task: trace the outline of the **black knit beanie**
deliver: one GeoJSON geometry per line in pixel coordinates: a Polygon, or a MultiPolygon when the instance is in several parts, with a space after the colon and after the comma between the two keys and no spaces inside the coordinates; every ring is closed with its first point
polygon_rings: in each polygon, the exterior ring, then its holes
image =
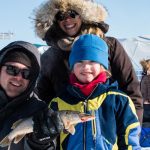
{"type": "Polygon", "coordinates": [[[26,56],[28,55],[22,51],[17,51],[13,50],[15,51],[11,51],[6,54],[2,62],[2,64],[5,64],[7,62],[17,62],[25,65],[26,66],[31,67],[31,61],[29,57],[30,56],[26,56]]]}

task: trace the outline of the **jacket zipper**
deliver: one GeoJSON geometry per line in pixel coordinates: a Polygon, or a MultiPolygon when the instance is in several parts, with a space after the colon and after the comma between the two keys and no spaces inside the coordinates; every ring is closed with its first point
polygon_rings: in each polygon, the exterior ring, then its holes
{"type": "MultiPolygon", "coordinates": [[[[85,121],[83,124],[83,144],[84,142],[83,146],[83,150],[86,150],[86,131],[87,123],[85,121]]],[[[87,99],[83,102],[84,106],[84,112],[87,113],[87,99]]]]}
{"type": "MultiPolygon", "coordinates": [[[[88,100],[94,92],[98,85],[96,85],[96,86],[88,97],[84,100],[83,104],[84,108],[84,113],[87,113],[88,107],[88,100]]],[[[83,124],[83,150],[86,150],[86,130],[87,124],[85,121],[83,124]]],[[[96,142],[96,125],[95,118],[92,122],[92,132],[94,143],[96,142]]],[[[73,89],[73,90],[79,97],[84,98],[82,97],[77,93],[79,92],[75,92],[77,91],[73,89]]],[[[93,110],[94,116],[95,114],[93,110]]],[[[96,147],[95,148],[96,150],[96,147]]]]}
{"type": "MultiPolygon", "coordinates": [[[[83,150],[86,150],[86,133],[87,135],[86,131],[87,127],[87,122],[84,122],[83,127],[83,150]]],[[[96,145],[96,123],[95,119],[93,120],[92,121],[92,133],[94,144],[95,147],[96,145]]],[[[84,112],[87,113],[87,110],[88,106],[87,108],[88,104],[88,102],[86,99],[83,103],[84,107],[84,112]]],[[[95,115],[95,112],[93,111],[92,110],[92,115],[96,116],[95,115]]],[[[96,149],[96,148],[97,147],[93,148],[96,149]]]]}
{"type": "MultiPolygon", "coordinates": [[[[92,133],[94,144],[95,149],[94,147],[95,150],[96,150],[96,123],[95,119],[93,120],[92,121],[92,133]]],[[[95,113],[93,109],[92,114],[94,117],[95,115],[95,113]]]]}
{"type": "MultiPolygon", "coordinates": [[[[86,132],[87,124],[86,121],[83,125],[83,147],[84,145],[83,150],[86,150],[86,132]]],[[[89,96],[85,99],[83,103],[84,107],[84,112],[87,113],[88,107],[88,100],[91,96],[97,87],[98,85],[93,89],[93,90],[89,96]]],[[[92,133],[94,141],[95,144],[96,141],[96,127],[95,118],[92,122],[92,133]]]]}

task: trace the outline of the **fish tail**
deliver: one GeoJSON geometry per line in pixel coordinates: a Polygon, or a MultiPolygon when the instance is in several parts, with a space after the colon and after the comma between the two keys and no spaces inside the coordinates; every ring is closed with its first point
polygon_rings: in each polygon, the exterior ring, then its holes
{"type": "Polygon", "coordinates": [[[22,140],[24,138],[25,134],[21,134],[23,135],[19,135],[15,137],[14,142],[16,144],[22,140]]]}
{"type": "Polygon", "coordinates": [[[7,136],[0,142],[0,146],[3,147],[5,147],[9,145],[10,143],[10,141],[7,136]]]}

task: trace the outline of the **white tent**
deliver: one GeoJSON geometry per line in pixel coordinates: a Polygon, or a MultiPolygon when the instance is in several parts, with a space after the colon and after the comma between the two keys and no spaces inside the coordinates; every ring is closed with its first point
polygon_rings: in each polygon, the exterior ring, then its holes
{"type": "Polygon", "coordinates": [[[38,50],[40,53],[41,54],[42,54],[50,47],[46,45],[36,44],[38,43],[34,44],[38,49],[38,50]]]}
{"type": "Polygon", "coordinates": [[[140,64],[140,61],[143,59],[150,59],[150,35],[145,35],[147,36],[140,36],[135,38],[127,39],[119,39],[119,40],[123,46],[130,58],[132,62],[133,66],[135,70],[139,80],[140,80],[141,76],[142,68],[140,64]]]}

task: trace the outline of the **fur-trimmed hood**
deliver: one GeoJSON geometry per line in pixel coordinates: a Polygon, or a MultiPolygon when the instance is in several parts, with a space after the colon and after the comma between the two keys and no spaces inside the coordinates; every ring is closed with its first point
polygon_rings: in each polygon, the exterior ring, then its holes
{"type": "Polygon", "coordinates": [[[55,15],[60,11],[74,10],[80,15],[83,22],[84,23],[90,24],[93,23],[99,23],[105,21],[105,20],[107,16],[107,11],[103,5],[96,3],[90,1],[92,0],[49,0],[43,4],[37,9],[35,11],[35,31],[38,36],[42,39],[44,39],[47,32],[52,26],[54,23],[55,19],[55,15]]]}

